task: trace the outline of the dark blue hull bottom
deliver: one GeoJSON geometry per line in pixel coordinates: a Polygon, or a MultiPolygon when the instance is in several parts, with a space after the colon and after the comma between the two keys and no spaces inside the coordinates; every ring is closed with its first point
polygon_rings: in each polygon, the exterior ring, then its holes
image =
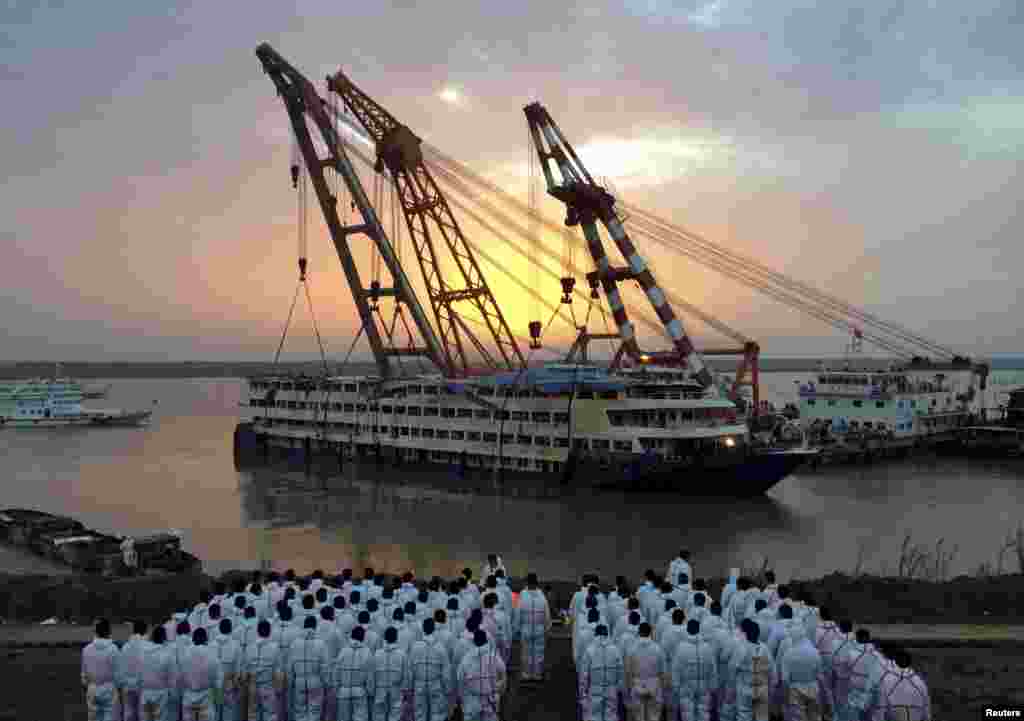
{"type": "Polygon", "coordinates": [[[496,481],[541,489],[578,488],[604,488],[634,491],[675,492],[685,496],[741,498],[761,496],[814,456],[813,452],[794,450],[752,451],[744,455],[715,456],[670,463],[653,456],[623,454],[609,459],[577,458],[565,463],[556,471],[501,469],[475,467],[467,463],[438,463],[422,457],[412,459],[396,457],[393,447],[361,446],[355,451],[304,439],[291,439],[258,435],[249,424],[240,424],[235,433],[235,457],[238,468],[254,468],[283,462],[293,469],[307,469],[328,472],[356,469],[361,476],[383,473],[393,477],[398,468],[403,475],[411,474],[431,476],[446,486],[490,484],[496,481]]]}

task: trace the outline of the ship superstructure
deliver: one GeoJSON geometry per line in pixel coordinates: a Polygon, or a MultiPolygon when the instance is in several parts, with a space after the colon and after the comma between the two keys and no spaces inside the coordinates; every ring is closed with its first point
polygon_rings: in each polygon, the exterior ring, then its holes
{"type": "Polygon", "coordinates": [[[83,391],[80,383],[70,379],[58,378],[0,381],[0,427],[47,427],[101,425],[138,425],[150,419],[151,411],[126,411],[119,409],[91,409],[82,407],[83,391]]]}
{"type": "Polygon", "coordinates": [[[904,439],[945,433],[969,423],[974,413],[972,406],[976,393],[972,382],[975,376],[970,367],[896,366],[883,370],[855,369],[847,365],[840,369],[822,369],[809,381],[798,385],[800,421],[805,429],[826,428],[834,435],[842,436],[851,433],[868,433],[894,439],[904,439]]]}

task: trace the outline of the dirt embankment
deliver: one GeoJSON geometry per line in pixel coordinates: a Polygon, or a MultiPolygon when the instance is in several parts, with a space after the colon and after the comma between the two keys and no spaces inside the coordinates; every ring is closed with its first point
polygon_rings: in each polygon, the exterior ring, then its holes
{"type": "MultiPolygon", "coordinates": [[[[1024,573],[987,578],[962,577],[945,582],[912,581],[865,576],[856,578],[835,572],[820,579],[791,581],[789,585],[794,593],[804,590],[811,591],[819,605],[827,605],[837,620],[848,616],[856,624],[940,623],[947,624],[1019,623],[1024,616],[1024,573]]],[[[55,575],[23,575],[0,573],[0,616],[8,621],[36,622],[53,617],[87,623],[102,615],[116,621],[141,617],[150,621],[166,619],[174,612],[195,604],[202,589],[212,589],[215,578],[204,574],[117,579],[111,580],[83,574],[55,575]]],[[[572,595],[580,586],[574,581],[543,581],[554,613],[569,606],[572,595]]],[[[708,586],[715,597],[720,597],[724,579],[711,579],[708,586]]],[[[247,572],[235,571],[217,577],[229,583],[236,577],[250,578],[247,572]]],[[[523,579],[511,579],[512,590],[520,590],[523,579]]]]}

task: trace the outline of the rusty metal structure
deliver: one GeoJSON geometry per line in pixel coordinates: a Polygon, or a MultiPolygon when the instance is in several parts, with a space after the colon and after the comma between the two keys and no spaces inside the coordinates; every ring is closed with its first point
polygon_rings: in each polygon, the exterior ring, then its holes
{"type": "MultiPolygon", "coordinates": [[[[381,377],[386,379],[395,375],[390,359],[403,356],[422,356],[444,372],[454,371],[447,352],[432,328],[397,257],[374,207],[370,202],[359,178],[346,153],[326,108],[326,102],[311,83],[269,45],[264,43],[255,50],[265,71],[272,79],[286,107],[298,146],[348,283],[361,321],[361,331],[365,332],[381,377]],[[377,249],[392,278],[392,286],[387,288],[368,287],[364,284],[350,246],[350,238],[354,235],[368,236],[377,249]],[[412,319],[412,328],[402,319],[411,342],[403,347],[396,342],[395,323],[389,324],[376,313],[371,301],[380,296],[391,296],[399,307],[406,307],[412,319]],[[338,213],[338,199],[324,173],[330,168],[343,180],[362,219],[361,223],[344,225],[338,213]],[[319,157],[308,121],[312,122],[326,149],[327,157],[319,157]],[[414,343],[413,326],[418,334],[419,344],[414,343]]],[[[293,165],[292,176],[295,183],[298,171],[293,165]]]]}
{"type": "Polygon", "coordinates": [[[484,363],[484,370],[512,369],[525,365],[525,359],[480,268],[473,251],[441,191],[424,161],[420,138],[354,84],[341,70],[328,79],[328,88],[340,97],[350,114],[357,119],[376,146],[376,171],[387,169],[398,197],[434,316],[445,363],[451,375],[464,376],[475,371],[469,347],[473,348],[484,363]],[[466,306],[476,312],[486,327],[493,350],[469,326],[461,308],[466,306]]]}

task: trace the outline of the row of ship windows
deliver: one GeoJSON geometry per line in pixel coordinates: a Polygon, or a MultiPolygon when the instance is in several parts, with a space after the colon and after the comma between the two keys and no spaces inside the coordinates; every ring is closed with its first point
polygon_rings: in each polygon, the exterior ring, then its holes
{"type": "Polygon", "coordinates": [[[271,403],[258,399],[252,399],[249,404],[254,407],[275,407],[280,409],[326,411],[351,413],[378,412],[390,415],[406,415],[412,417],[433,417],[484,420],[532,421],[538,423],[568,424],[570,414],[563,412],[537,412],[531,413],[524,411],[493,411],[482,409],[436,407],[400,406],[365,404],[288,401],[279,401],[271,403]]]}
{"type": "MultiPolygon", "coordinates": [[[[494,433],[400,426],[370,425],[342,423],[317,423],[313,421],[290,419],[264,420],[263,425],[268,426],[278,425],[299,427],[310,426],[348,433],[371,433],[389,435],[396,437],[406,437],[475,442],[498,443],[498,434],[494,433]]],[[[569,448],[569,439],[565,437],[555,437],[512,434],[501,434],[502,445],[514,444],[524,446],[569,448]]],[[[575,438],[572,445],[577,449],[631,451],[632,441],[600,439],[575,438]]]]}
{"type": "MultiPolygon", "coordinates": [[[[492,411],[484,409],[379,405],[379,412],[386,414],[405,415],[412,417],[433,417],[484,420],[506,420],[561,425],[569,424],[569,414],[565,412],[492,411]]],[[[729,418],[735,414],[734,410],[725,407],[717,408],[700,408],[666,412],[644,411],[609,413],[609,419],[612,425],[655,425],[659,423],[682,421],[698,421],[729,418]]],[[[378,405],[372,404],[332,403],[309,401],[279,401],[270,404],[262,399],[253,399],[249,404],[254,407],[275,407],[279,409],[325,411],[352,413],[378,412],[378,405]]]]}
{"type": "MultiPolygon", "coordinates": [[[[826,404],[830,407],[840,406],[844,405],[843,401],[835,400],[828,400],[826,404]]],[[[887,408],[888,401],[874,401],[876,408],[887,408]]],[[[863,400],[852,400],[852,406],[858,408],[863,407],[863,400]]],[[[917,400],[908,400],[909,408],[917,408],[917,400]]],[[[808,406],[815,406],[817,402],[816,399],[810,399],[806,401],[808,406]]],[[[930,403],[931,407],[937,405],[937,401],[933,398],[930,403]]],[[[904,401],[899,401],[897,405],[901,408],[904,407],[904,401]]]]}
{"type": "MultiPolygon", "coordinates": [[[[249,384],[252,390],[304,391],[308,392],[317,391],[332,393],[368,393],[377,389],[374,384],[331,383],[323,385],[287,383],[278,384],[255,381],[249,384]]],[[[483,397],[536,398],[570,398],[570,393],[545,393],[530,389],[498,389],[487,387],[473,388],[474,394],[483,397]]],[[[446,394],[446,390],[436,386],[409,385],[394,389],[388,395],[398,398],[409,396],[435,396],[446,394]]],[[[618,391],[605,391],[577,390],[576,399],[618,399],[619,395],[618,391]]]]}

